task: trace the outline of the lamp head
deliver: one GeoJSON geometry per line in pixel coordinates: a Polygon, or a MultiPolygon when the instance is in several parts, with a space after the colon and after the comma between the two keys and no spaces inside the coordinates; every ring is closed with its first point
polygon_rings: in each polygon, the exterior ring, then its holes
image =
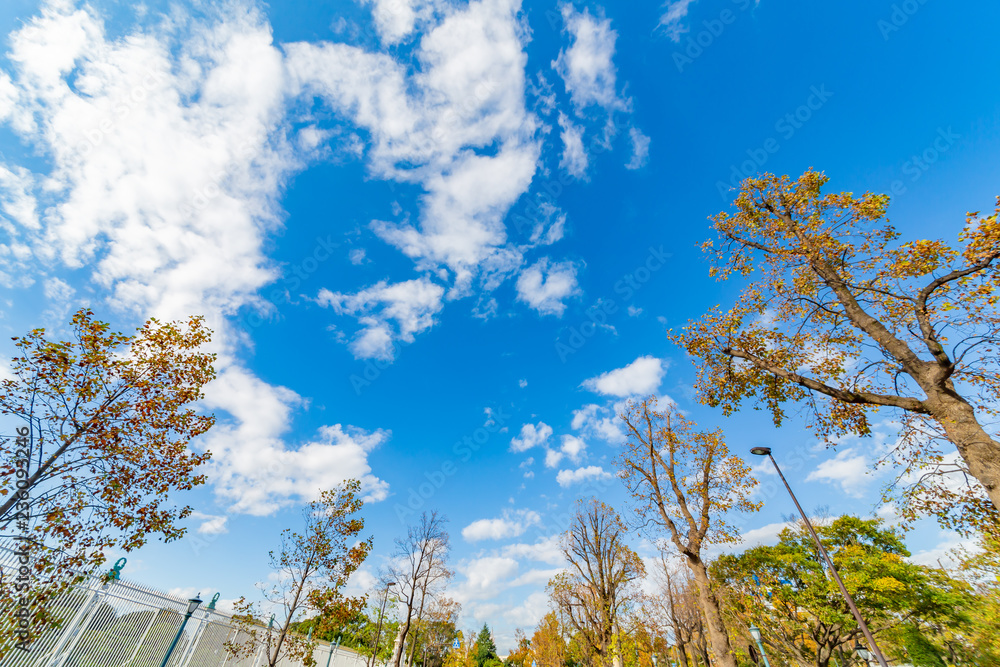
{"type": "Polygon", "coordinates": [[[759,629],[754,625],[750,625],[749,631],[754,640],[759,643],[761,639],[761,633],[759,629]]]}
{"type": "Polygon", "coordinates": [[[396,582],[392,581],[386,583],[386,588],[391,587],[396,585],[396,582]]]}
{"type": "Polygon", "coordinates": [[[202,602],[200,598],[200,592],[196,597],[189,599],[188,604],[187,610],[187,614],[190,615],[194,613],[198,607],[202,602]]]}
{"type": "Polygon", "coordinates": [[[767,447],[755,447],[750,450],[752,454],[760,456],[766,456],[771,454],[771,448],[767,447]]]}
{"type": "Polygon", "coordinates": [[[854,647],[855,651],[859,657],[863,660],[868,661],[872,657],[872,653],[866,648],[858,641],[854,647]]]}
{"type": "Polygon", "coordinates": [[[654,666],[655,667],[656,667],[658,660],[657,655],[654,653],[652,656],[652,662],[654,666]]]}

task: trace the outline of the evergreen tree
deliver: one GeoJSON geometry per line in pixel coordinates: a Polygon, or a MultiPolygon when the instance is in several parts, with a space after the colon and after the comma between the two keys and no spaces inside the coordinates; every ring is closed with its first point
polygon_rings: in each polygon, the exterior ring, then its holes
{"type": "Polygon", "coordinates": [[[484,623],[483,627],[477,636],[473,652],[473,660],[476,667],[487,667],[488,662],[499,662],[496,646],[492,638],[488,625],[484,623]]]}

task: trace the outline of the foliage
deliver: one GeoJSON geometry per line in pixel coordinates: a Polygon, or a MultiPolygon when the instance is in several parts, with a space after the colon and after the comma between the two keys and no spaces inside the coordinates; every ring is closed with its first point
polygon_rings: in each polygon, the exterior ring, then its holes
{"type": "Polygon", "coordinates": [[[268,665],[273,667],[284,657],[302,661],[309,667],[313,666],[312,647],[303,637],[292,632],[292,625],[308,612],[318,616],[317,629],[324,634],[334,626],[356,618],[365,603],[364,599],[345,598],[341,592],[349,577],[363,562],[372,548],[372,538],[356,541],[364,526],[364,520],[358,515],[364,503],[357,495],[360,491],[360,481],[351,479],[332,489],[321,492],[319,498],[309,503],[303,512],[305,529],[301,535],[286,528],[282,533],[280,552],[270,552],[272,567],[278,575],[276,584],[262,591],[266,600],[284,611],[284,619],[275,630],[271,621],[265,621],[257,605],[241,597],[234,606],[236,612],[233,618],[236,624],[249,637],[242,643],[226,642],[226,648],[233,657],[245,657],[253,654],[259,644],[264,643],[268,665]]]}
{"type": "Polygon", "coordinates": [[[556,612],[552,611],[545,615],[536,627],[535,631],[531,639],[532,656],[537,663],[538,667],[562,667],[566,664],[567,648],[560,621],[556,612]]]}
{"type": "Polygon", "coordinates": [[[730,511],[755,512],[762,504],[750,500],[750,494],[757,483],[743,459],[730,454],[720,429],[699,432],[672,404],[659,411],[655,397],[638,402],[630,401],[621,417],[629,438],[617,462],[619,475],[625,482],[635,502],[635,512],[645,522],[666,533],[694,575],[712,651],[718,664],[724,667],[732,667],[736,665],[725,624],[702,557],[702,550],[705,544],[735,542],[739,532],[725,520],[730,511]]]}
{"type": "MultiPolygon", "coordinates": [[[[189,451],[188,444],[211,427],[215,418],[198,414],[190,406],[202,397],[202,387],[214,378],[214,355],[200,351],[212,335],[199,316],[182,322],[163,323],[151,318],[132,335],[117,333],[87,310],[79,310],[72,318],[72,340],[51,341],[43,328],[13,339],[20,353],[11,360],[11,376],[0,383],[0,411],[25,423],[17,428],[17,438],[0,438],[0,528],[14,529],[34,540],[31,584],[34,634],[57,620],[47,613],[52,601],[75,581],[74,572],[90,572],[101,566],[109,549],[133,550],[143,545],[150,534],[159,534],[165,542],[180,538],[186,530],[177,523],[192,511],[167,504],[169,494],[203,484],[206,477],[195,472],[210,456],[189,451]]],[[[0,609],[11,602],[13,577],[5,576],[0,609]]],[[[0,640],[9,635],[10,625],[0,621],[0,640]]]]}
{"type": "MultiPolygon", "coordinates": [[[[794,661],[825,667],[840,649],[850,650],[862,633],[834,581],[826,573],[816,546],[804,526],[783,529],[777,545],[754,547],[737,556],[723,555],[712,564],[712,574],[724,593],[727,611],[734,617],[733,627],[747,627],[754,623],[760,627],[767,650],[794,661]]],[[[914,564],[905,559],[910,555],[896,531],[882,527],[880,519],[865,520],[849,515],[815,527],[845,584],[877,639],[891,637],[893,628],[905,630],[928,622],[952,627],[966,621],[961,612],[974,604],[970,587],[943,572],[914,564]]]]}
{"type": "Polygon", "coordinates": [[[394,644],[396,650],[391,661],[394,667],[399,667],[403,662],[403,650],[409,637],[411,645],[410,663],[412,664],[418,642],[418,636],[411,636],[411,631],[418,635],[426,604],[435,600],[443,587],[454,573],[445,566],[450,550],[450,541],[445,526],[448,520],[436,512],[423,512],[419,523],[408,527],[406,538],[395,539],[395,549],[383,578],[384,582],[396,582],[391,589],[391,596],[401,605],[402,615],[394,644]]]}
{"type": "Polygon", "coordinates": [[[722,280],[738,277],[751,280],[730,310],[713,309],[672,338],[699,360],[697,389],[703,401],[730,414],[748,399],[771,412],[775,425],[782,424],[786,402],[803,402],[810,410],[812,427],[833,445],[842,434],[870,435],[873,412],[883,407],[898,410],[906,428],[892,458],[903,465],[902,478],[913,484],[901,497],[906,515],[930,514],[957,528],[996,530],[1000,498],[1000,445],[984,427],[1000,407],[1000,378],[995,364],[1000,321],[996,307],[1000,296],[1000,225],[997,215],[968,214],[956,247],[936,239],[895,243],[899,234],[885,219],[888,195],[819,194],[828,177],[811,169],[796,180],[767,174],[744,181],[732,215],[723,212],[712,218],[719,239],[703,246],[715,258],[712,272],[722,280]],[[949,456],[936,445],[944,438],[954,444],[961,458],[949,456]]]}
{"type": "Polygon", "coordinates": [[[484,623],[483,627],[477,636],[472,651],[473,664],[477,667],[489,667],[493,661],[500,663],[497,653],[497,649],[488,626],[484,623]]]}
{"type": "Polygon", "coordinates": [[[567,572],[556,576],[549,584],[552,599],[568,618],[570,626],[579,633],[579,638],[588,658],[592,657],[597,664],[621,664],[621,658],[614,641],[616,632],[621,624],[621,617],[638,593],[635,583],[646,574],[641,558],[623,542],[628,530],[614,509],[595,498],[579,501],[573,522],[563,538],[562,551],[570,567],[567,572]]]}

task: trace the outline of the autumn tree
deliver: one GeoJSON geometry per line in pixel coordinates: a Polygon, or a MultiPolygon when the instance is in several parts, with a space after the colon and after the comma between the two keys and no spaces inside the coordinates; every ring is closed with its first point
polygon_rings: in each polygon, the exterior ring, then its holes
{"type": "Polygon", "coordinates": [[[874,413],[883,408],[897,411],[905,425],[903,441],[896,454],[908,475],[916,478],[916,490],[904,495],[907,510],[943,514],[958,506],[955,524],[995,528],[1000,500],[1000,447],[990,425],[1000,405],[1000,377],[996,360],[1000,317],[996,308],[1000,293],[1000,226],[996,215],[968,214],[956,245],[928,238],[897,243],[899,235],[886,219],[888,195],[820,194],[829,178],[810,169],[796,180],[767,174],[744,181],[732,214],[723,212],[712,218],[718,238],[703,245],[715,262],[711,272],[723,281],[736,277],[750,281],[730,309],[713,309],[673,339],[700,360],[697,388],[703,401],[731,413],[746,399],[770,411],[776,426],[783,422],[786,403],[796,402],[808,407],[813,428],[830,443],[843,434],[870,435],[874,413]],[[961,458],[953,459],[936,444],[943,437],[953,444],[961,458]],[[980,484],[966,482],[969,475],[980,484]]]}
{"type": "Polygon", "coordinates": [[[391,594],[399,604],[400,614],[400,624],[396,636],[391,664],[395,667],[401,667],[405,642],[421,617],[426,603],[432,599],[454,574],[445,566],[450,549],[449,535],[444,527],[448,520],[436,512],[424,512],[418,524],[408,527],[406,538],[398,538],[395,542],[395,548],[384,576],[385,581],[396,581],[391,594]]]}
{"type": "Polygon", "coordinates": [[[621,656],[615,641],[621,627],[620,618],[638,592],[635,582],[646,574],[642,560],[625,542],[627,527],[613,508],[594,498],[578,501],[576,514],[562,541],[562,552],[569,566],[565,573],[554,578],[549,585],[554,603],[567,615],[570,626],[576,630],[587,653],[595,658],[598,665],[612,664],[616,667],[621,665],[621,656]]]}
{"type": "MultiPolygon", "coordinates": [[[[0,439],[0,528],[28,539],[21,544],[31,546],[33,629],[37,635],[51,620],[47,602],[65,590],[77,572],[90,572],[101,566],[109,549],[133,550],[143,545],[152,533],[170,542],[186,532],[179,524],[192,510],[169,503],[169,495],[204,483],[206,477],[195,472],[210,456],[190,451],[189,443],[211,427],[215,418],[197,413],[192,405],[202,397],[202,387],[214,378],[214,355],[201,351],[212,335],[199,316],[184,322],[163,323],[151,318],[132,335],[117,333],[87,310],[80,310],[71,318],[72,338],[66,341],[51,340],[43,328],[13,339],[19,353],[11,359],[10,377],[0,382],[0,408],[11,427],[12,437],[0,439]]],[[[3,571],[0,608],[12,602],[14,577],[3,571]]],[[[7,625],[0,621],[0,633],[6,635],[7,625]]]]}
{"type": "Polygon", "coordinates": [[[532,653],[531,641],[526,636],[521,628],[516,628],[514,632],[514,647],[505,659],[504,663],[505,667],[531,667],[532,653]]]}
{"type": "Polygon", "coordinates": [[[312,667],[312,646],[299,634],[292,632],[294,625],[306,615],[316,615],[321,634],[331,626],[353,617],[363,608],[366,600],[344,597],[342,590],[351,574],[364,562],[372,547],[372,539],[357,539],[364,528],[364,520],[359,515],[364,503],[358,496],[361,488],[359,480],[350,479],[332,489],[321,492],[319,498],[309,503],[303,511],[305,527],[301,534],[286,528],[282,533],[280,550],[270,552],[271,564],[276,576],[274,585],[261,588],[266,601],[279,609],[283,618],[275,625],[275,617],[266,620],[260,606],[241,597],[235,605],[234,622],[247,638],[243,643],[227,642],[226,647],[231,656],[238,658],[250,656],[262,645],[269,667],[274,667],[284,658],[300,661],[312,667]]]}
{"type": "Polygon", "coordinates": [[[626,427],[627,439],[623,452],[616,461],[619,475],[627,485],[634,500],[636,514],[657,533],[665,532],[690,569],[696,583],[715,664],[725,667],[736,667],[726,626],[702,556],[703,549],[710,544],[732,543],[738,539],[738,532],[725,518],[730,511],[754,512],[762,505],[750,500],[750,494],[757,483],[743,459],[730,454],[720,430],[697,431],[693,422],[683,417],[672,403],[659,411],[655,398],[651,397],[640,402],[630,401],[621,417],[626,427]]]}
{"type": "Polygon", "coordinates": [[[567,650],[566,643],[559,617],[555,611],[550,611],[543,618],[536,627],[530,641],[532,657],[537,663],[538,667],[563,667],[566,661],[567,650]]]}
{"type": "Polygon", "coordinates": [[[697,664],[696,655],[700,657],[705,665],[709,664],[701,611],[699,605],[697,588],[688,568],[678,570],[676,562],[672,562],[662,553],[654,570],[653,580],[656,586],[655,592],[647,598],[645,605],[651,618],[672,635],[682,665],[686,665],[689,652],[692,657],[691,664],[697,664]]]}
{"type": "MultiPolygon", "coordinates": [[[[756,623],[769,651],[798,663],[826,667],[839,655],[850,654],[862,634],[836,583],[829,578],[813,540],[803,525],[781,531],[778,545],[754,547],[739,555],[722,555],[711,565],[712,576],[719,582],[729,609],[742,629],[756,623]]],[[[843,516],[816,526],[817,533],[872,631],[884,644],[895,637],[896,651],[887,645],[888,652],[903,657],[903,648],[921,645],[921,631],[931,626],[960,624],[963,612],[974,605],[970,587],[943,572],[906,561],[910,554],[895,530],[881,526],[881,520],[843,516]]]]}

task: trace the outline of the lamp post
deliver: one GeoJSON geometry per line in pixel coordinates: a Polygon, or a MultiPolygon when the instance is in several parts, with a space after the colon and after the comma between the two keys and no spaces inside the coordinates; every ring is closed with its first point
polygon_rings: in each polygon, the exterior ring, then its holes
{"type": "Polygon", "coordinates": [[[396,582],[387,582],[377,625],[377,629],[375,639],[371,664],[371,667],[374,667],[376,661],[381,628],[383,620],[384,611],[388,596],[389,588],[395,585],[396,582]]]}
{"type": "Polygon", "coordinates": [[[765,666],[766,667],[770,667],[761,639],[761,632],[753,623],[748,630],[755,641],[761,653],[765,666]]]}
{"type": "Polygon", "coordinates": [[[178,630],[176,635],[168,649],[160,667],[166,667],[167,664],[183,632],[185,625],[195,611],[202,602],[199,595],[194,598],[189,599],[186,613],[178,630]]]}
{"type": "Polygon", "coordinates": [[[865,665],[870,665],[870,660],[872,656],[872,652],[868,651],[858,640],[854,648],[859,658],[865,661],[865,665]]]}
{"type": "Polygon", "coordinates": [[[866,623],[860,613],[853,599],[844,585],[830,557],[821,542],[817,534],[787,482],[773,456],[769,447],[755,447],[750,450],[753,455],[766,456],[770,459],[786,488],[827,565],[829,570],[859,625],[881,667],[889,667],[866,623]]]}

